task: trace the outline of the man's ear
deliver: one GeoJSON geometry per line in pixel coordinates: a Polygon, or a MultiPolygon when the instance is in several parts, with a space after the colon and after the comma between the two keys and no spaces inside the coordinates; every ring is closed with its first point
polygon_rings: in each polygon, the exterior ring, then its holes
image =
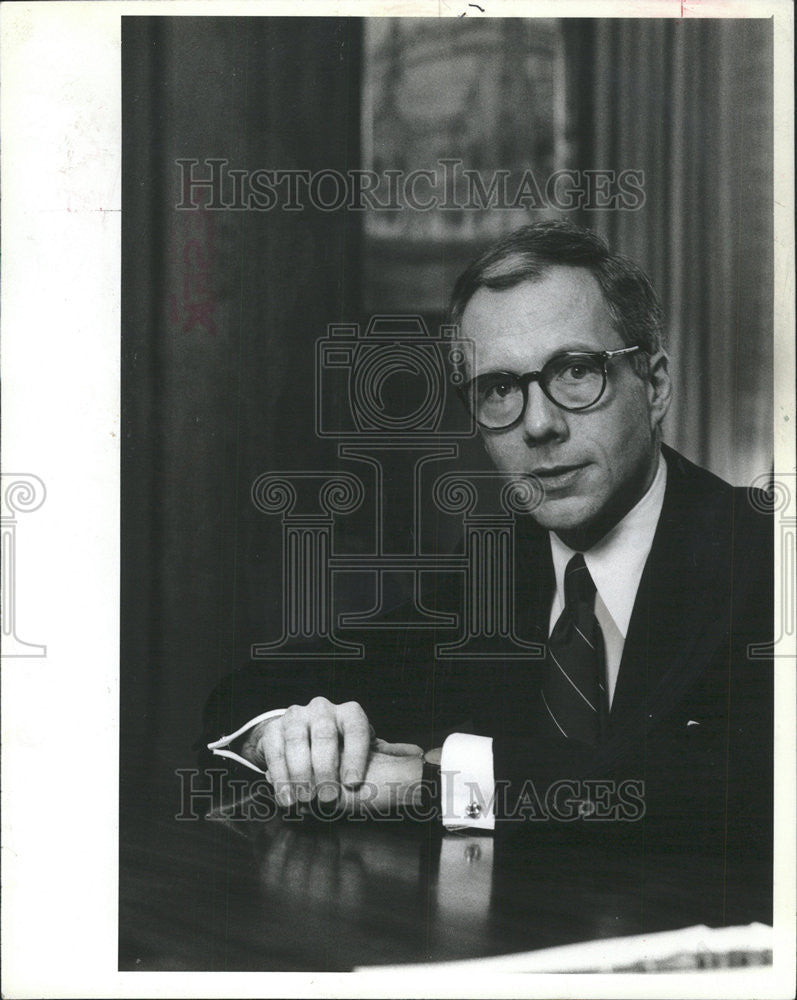
{"type": "Polygon", "coordinates": [[[661,350],[649,358],[648,365],[648,381],[647,388],[651,421],[651,427],[654,429],[660,425],[668,410],[671,402],[672,388],[669,370],[669,358],[665,351],[661,350]]]}

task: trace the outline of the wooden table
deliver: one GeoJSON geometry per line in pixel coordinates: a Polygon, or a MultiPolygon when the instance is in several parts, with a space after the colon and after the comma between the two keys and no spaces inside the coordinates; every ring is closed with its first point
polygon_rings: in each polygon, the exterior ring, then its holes
{"type": "Polygon", "coordinates": [[[601,837],[591,844],[569,844],[531,829],[505,836],[446,834],[433,822],[323,822],[309,818],[288,819],[260,801],[261,819],[237,803],[225,817],[198,807],[196,819],[181,818],[180,779],[173,773],[163,781],[123,782],[120,848],[120,968],[124,970],[341,971],[372,964],[449,960],[529,950],[613,936],[647,933],[704,923],[710,927],[771,920],[771,874],[753,858],[740,871],[720,858],[693,857],[681,849],[668,852],[628,851],[601,837]]]}

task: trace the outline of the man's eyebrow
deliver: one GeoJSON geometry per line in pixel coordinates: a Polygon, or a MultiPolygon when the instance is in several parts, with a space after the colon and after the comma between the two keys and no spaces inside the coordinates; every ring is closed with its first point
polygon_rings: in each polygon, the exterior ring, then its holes
{"type": "Polygon", "coordinates": [[[521,371],[510,368],[492,368],[477,373],[472,378],[480,378],[488,376],[509,375],[515,377],[519,377],[522,373],[521,371]]]}
{"type": "MultiPolygon", "coordinates": [[[[603,346],[592,345],[586,346],[579,345],[577,346],[569,346],[559,349],[552,353],[540,364],[539,368],[526,370],[540,370],[553,359],[570,354],[599,354],[611,348],[603,346]]],[[[503,367],[495,366],[476,373],[473,377],[479,377],[483,375],[502,374],[520,375],[522,372],[518,370],[518,366],[508,367],[503,367]]]]}
{"type": "Polygon", "coordinates": [[[585,344],[582,342],[578,342],[572,346],[563,347],[550,354],[545,363],[553,358],[566,354],[576,353],[579,354],[597,354],[609,349],[605,345],[585,344]]]}

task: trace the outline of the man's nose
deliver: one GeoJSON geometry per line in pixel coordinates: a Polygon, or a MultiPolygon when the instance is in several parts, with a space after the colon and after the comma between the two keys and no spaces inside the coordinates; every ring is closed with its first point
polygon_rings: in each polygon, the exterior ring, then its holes
{"type": "Polygon", "coordinates": [[[523,421],[524,436],[529,443],[537,443],[566,436],[568,428],[565,411],[560,408],[547,397],[538,383],[534,382],[528,386],[528,399],[523,421]]]}

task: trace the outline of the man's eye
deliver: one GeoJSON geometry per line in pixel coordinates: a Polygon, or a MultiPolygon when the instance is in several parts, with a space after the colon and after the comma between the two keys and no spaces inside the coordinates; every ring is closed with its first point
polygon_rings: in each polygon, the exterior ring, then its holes
{"type": "Polygon", "coordinates": [[[570,383],[582,382],[591,378],[600,373],[598,367],[588,359],[582,358],[568,361],[563,361],[556,371],[555,378],[560,381],[570,383]]]}
{"type": "Polygon", "coordinates": [[[487,401],[492,400],[502,399],[509,395],[514,390],[514,384],[507,380],[492,383],[486,386],[484,390],[484,397],[487,401]]]}
{"type": "Polygon", "coordinates": [[[483,404],[495,404],[504,400],[517,391],[517,382],[511,376],[496,374],[482,377],[477,381],[477,396],[483,404]]]}

